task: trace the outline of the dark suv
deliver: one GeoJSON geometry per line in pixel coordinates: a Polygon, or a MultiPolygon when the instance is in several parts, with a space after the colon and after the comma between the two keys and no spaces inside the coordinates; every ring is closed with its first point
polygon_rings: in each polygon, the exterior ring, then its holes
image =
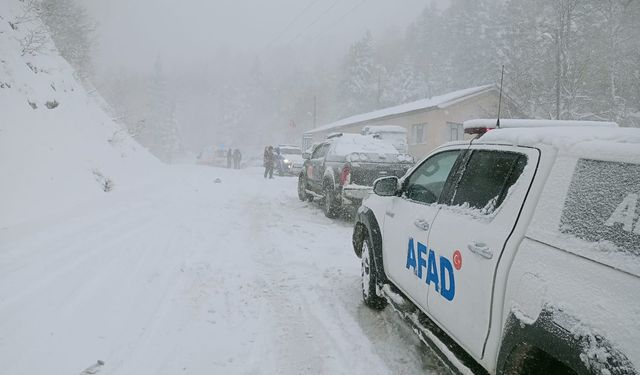
{"type": "Polygon", "coordinates": [[[368,197],[372,189],[373,183],[377,178],[391,176],[402,177],[415,161],[411,155],[400,153],[391,145],[371,135],[348,134],[338,133],[328,136],[325,141],[315,146],[310,153],[302,154],[305,159],[303,168],[299,175],[298,188],[298,195],[301,200],[311,200],[318,198],[323,200],[323,209],[326,216],[331,218],[336,217],[342,206],[349,205],[359,206],[364,198],[368,197]]]}

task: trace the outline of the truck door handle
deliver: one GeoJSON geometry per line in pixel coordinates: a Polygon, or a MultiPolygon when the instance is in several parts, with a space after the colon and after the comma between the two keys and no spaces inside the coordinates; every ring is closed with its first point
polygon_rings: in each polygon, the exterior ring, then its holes
{"type": "Polygon", "coordinates": [[[484,258],[488,259],[492,259],[493,255],[493,253],[487,245],[483,243],[473,242],[468,244],[468,249],[472,252],[479,255],[484,258]]]}
{"type": "Polygon", "coordinates": [[[395,213],[389,210],[387,210],[386,209],[385,214],[388,216],[392,218],[395,216],[395,213]]]}
{"type": "Polygon", "coordinates": [[[416,219],[414,223],[415,226],[420,229],[424,231],[428,231],[430,227],[430,225],[426,220],[422,219],[416,219]]]}

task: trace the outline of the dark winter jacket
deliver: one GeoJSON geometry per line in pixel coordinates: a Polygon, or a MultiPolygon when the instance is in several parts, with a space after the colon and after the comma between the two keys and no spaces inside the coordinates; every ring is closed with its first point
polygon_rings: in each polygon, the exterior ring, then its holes
{"type": "Polygon", "coordinates": [[[267,148],[264,152],[264,157],[263,159],[265,168],[266,167],[272,167],[274,166],[275,156],[272,149],[267,148]]]}

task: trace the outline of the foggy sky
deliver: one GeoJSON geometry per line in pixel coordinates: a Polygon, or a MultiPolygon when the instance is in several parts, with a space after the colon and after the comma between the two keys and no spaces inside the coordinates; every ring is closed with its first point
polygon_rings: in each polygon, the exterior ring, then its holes
{"type": "MultiPolygon", "coordinates": [[[[159,56],[170,65],[179,67],[197,61],[216,59],[216,53],[222,49],[254,54],[265,54],[276,48],[287,46],[294,48],[313,48],[318,40],[334,40],[333,47],[345,47],[369,30],[377,37],[390,32],[403,33],[407,26],[430,1],[426,0],[316,0],[312,7],[288,30],[279,38],[280,33],[314,0],[82,0],[90,14],[98,23],[97,36],[97,63],[100,68],[120,66],[147,70],[159,56]],[[362,2],[360,6],[346,17],[342,17],[362,2]]],[[[437,0],[441,5],[449,0],[437,0]]]]}

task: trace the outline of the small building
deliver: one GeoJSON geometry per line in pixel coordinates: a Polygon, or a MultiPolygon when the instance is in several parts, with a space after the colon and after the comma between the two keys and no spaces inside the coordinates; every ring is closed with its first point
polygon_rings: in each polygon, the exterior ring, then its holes
{"type": "MultiPolygon", "coordinates": [[[[322,141],[328,135],[335,132],[354,133],[360,133],[365,126],[373,126],[388,125],[401,126],[407,129],[409,148],[409,153],[418,158],[425,156],[438,146],[446,142],[463,139],[464,135],[462,123],[467,120],[478,118],[495,118],[498,112],[499,90],[495,85],[486,85],[457,91],[442,95],[350,117],[318,127],[304,133],[303,138],[303,149],[308,148],[311,144],[322,141]]],[[[502,117],[509,118],[522,117],[522,113],[511,99],[503,95],[501,109],[502,117]]]]}

